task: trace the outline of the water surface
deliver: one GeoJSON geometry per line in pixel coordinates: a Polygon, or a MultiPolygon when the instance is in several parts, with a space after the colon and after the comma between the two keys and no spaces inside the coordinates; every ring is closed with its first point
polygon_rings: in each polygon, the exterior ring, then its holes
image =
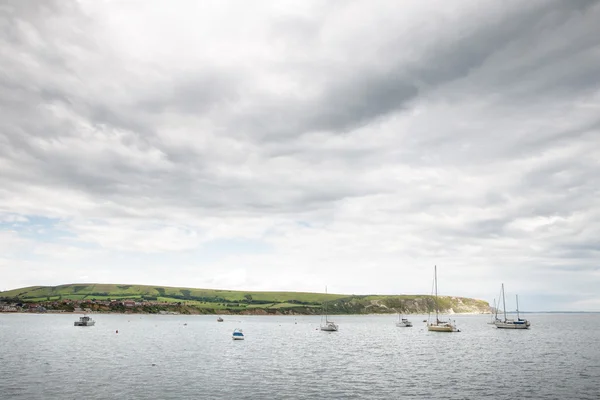
{"type": "Polygon", "coordinates": [[[383,398],[474,399],[490,397],[497,399],[600,399],[600,314],[528,314],[533,329],[526,331],[500,330],[487,324],[489,315],[453,316],[462,332],[451,334],[427,332],[423,323],[424,316],[409,316],[415,326],[411,328],[396,328],[394,316],[335,316],[341,330],[332,334],[318,330],[319,317],[309,316],[284,317],[274,316],[225,316],[225,322],[217,324],[215,316],[173,316],[94,314],[95,327],[73,327],[78,315],[38,314],[0,314],[0,399],[212,399],[216,398],[239,399],[378,399],[383,398]],[[233,341],[230,335],[237,326],[245,331],[246,341],[233,341]]]}

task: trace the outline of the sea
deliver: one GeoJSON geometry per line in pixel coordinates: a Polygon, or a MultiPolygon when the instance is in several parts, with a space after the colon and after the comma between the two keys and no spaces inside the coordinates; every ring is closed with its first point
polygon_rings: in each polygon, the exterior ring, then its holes
{"type": "Polygon", "coordinates": [[[490,315],[452,315],[461,332],[453,333],[427,332],[423,315],[409,315],[413,328],[397,328],[395,315],[336,316],[332,318],[339,326],[339,332],[321,332],[319,316],[248,316],[226,315],[220,324],[214,316],[90,314],[97,324],[92,327],[74,327],[78,314],[0,314],[0,399],[30,400],[43,399],[393,399],[600,399],[600,313],[556,314],[525,314],[532,324],[531,330],[500,330],[489,324],[490,315]],[[242,328],[246,340],[233,342],[231,335],[235,328],[242,328]]]}

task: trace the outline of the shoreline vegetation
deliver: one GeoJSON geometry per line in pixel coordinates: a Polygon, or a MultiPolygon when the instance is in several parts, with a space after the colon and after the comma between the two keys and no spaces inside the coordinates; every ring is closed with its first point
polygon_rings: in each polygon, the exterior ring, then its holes
{"type": "MultiPolygon", "coordinates": [[[[141,285],[97,284],[68,284],[56,286],[33,286],[0,292],[0,312],[97,313],[140,314],[227,315],[320,315],[323,302],[328,301],[328,313],[337,315],[376,314],[427,314],[435,309],[433,295],[354,295],[299,292],[263,292],[203,289],[141,285]]],[[[447,314],[486,314],[491,312],[490,306],[486,301],[462,297],[438,296],[440,311],[447,314]]]]}

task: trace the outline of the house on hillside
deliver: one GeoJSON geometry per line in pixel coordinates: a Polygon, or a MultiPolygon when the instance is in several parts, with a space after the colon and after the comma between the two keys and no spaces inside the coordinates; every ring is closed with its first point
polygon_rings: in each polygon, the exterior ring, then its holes
{"type": "Polygon", "coordinates": [[[136,306],[136,302],[132,300],[125,300],[123,303],[123,305],[127,308],[132,308],[136,306]]]}

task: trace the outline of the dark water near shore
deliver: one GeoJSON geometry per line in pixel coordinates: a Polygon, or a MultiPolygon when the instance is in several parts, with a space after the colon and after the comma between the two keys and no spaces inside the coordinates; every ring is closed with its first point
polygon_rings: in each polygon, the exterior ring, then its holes
{"type": "Polygon", "coordinates": [[[530,331],[499,330],[487,324],[489,315],[453,316],[462,332],[453,334],[427,332],[420,316],[408,316],[416,325],[412,328],[396,328],[394,316],[335,316],[341,330],[336,333],[320,332],[318,317],[299,317],[225,316],[225,322],[218,324],[213,316],[92,315],[98,325],[86,328],[72,326],[77,315],[54,315],[0,314],[0,399],[255,399],[354,399],[410,398],[433,399],[511,399],[517,397],[531,399],[600,399],[600,314],[526,314],[533,324],[530,331]],[[240,326],[247,336],[245,341],[231,341],[231,331],[240,326]]]}

